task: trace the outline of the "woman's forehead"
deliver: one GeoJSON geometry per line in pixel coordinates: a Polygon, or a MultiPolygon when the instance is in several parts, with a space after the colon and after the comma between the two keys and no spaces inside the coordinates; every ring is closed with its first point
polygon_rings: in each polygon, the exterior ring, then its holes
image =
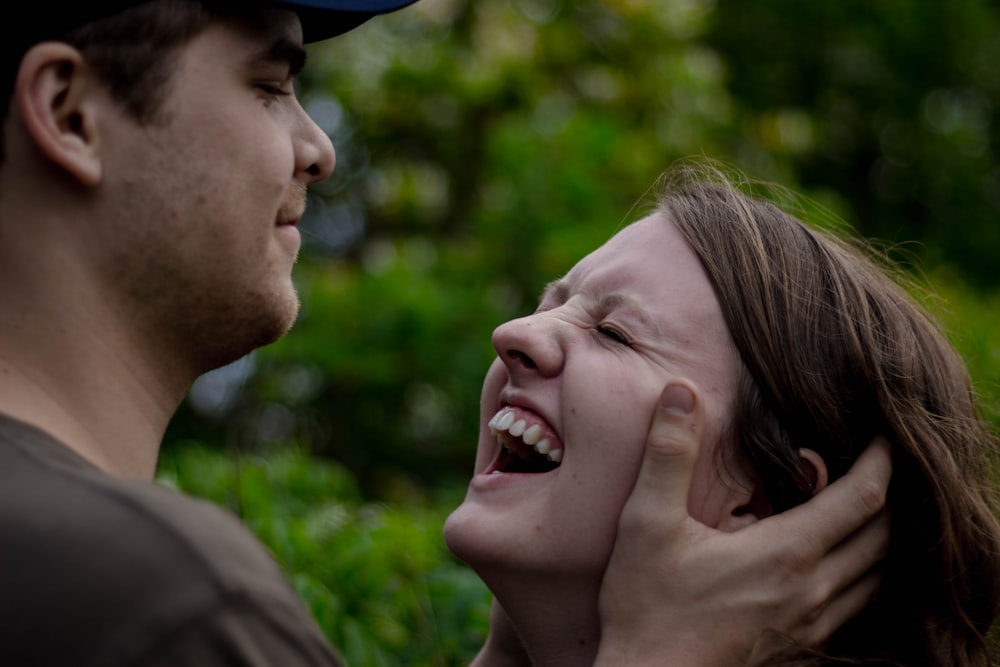
{"type": "Polygon", "coordinates": [[[588,282],[600,281],[613,288],[649,282],[668,291],[682,283],[713,299],[711,284],[698,257],[677,228],[664,213],[656,213],[622,228],[604,244],[582,259],[560,282],[572,287],[588,282]]]}

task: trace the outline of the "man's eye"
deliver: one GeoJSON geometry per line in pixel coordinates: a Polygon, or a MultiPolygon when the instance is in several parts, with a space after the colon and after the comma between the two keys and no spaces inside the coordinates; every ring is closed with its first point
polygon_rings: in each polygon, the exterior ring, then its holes
{"type": "Polygon", "coordinates": [[[616,329],[607,325],[600,325],[595,328],[600,334],[612,340],[617,343],[627,346],[631,345],[629,339],[623,334],[616,329]]]}
{"type": "Polygon", "coordinates": [[[255,86],[270,97],[276,98],[278,97],[290,95],[290,91],[283,88],[280,84],[272,83],[259,83],[255,86]]]}

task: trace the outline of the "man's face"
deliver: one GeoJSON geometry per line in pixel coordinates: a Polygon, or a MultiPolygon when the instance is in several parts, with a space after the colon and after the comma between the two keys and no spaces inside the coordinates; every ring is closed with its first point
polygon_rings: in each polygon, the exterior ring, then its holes
{"type": "Polygon", "coordinates": [[[327,178],[336,161],[330,140],[303,111],[293,89],[294,77],[303,60],[301,28],[294,12],[258,9],[243,19],[213,23],[179,51],[162,112],[152,124],[139,125],[122,112],[106,121],[100,132],[106,138],[102,194],[107,214],[99,234],[112,288],[124,291],[130,314],[179,363],[189,362],[197,373],[228,362],[281,336],[295,320],[299,304],[290,274],[301,242],[296,225],[304,209],[306,185],[327,178]]]}

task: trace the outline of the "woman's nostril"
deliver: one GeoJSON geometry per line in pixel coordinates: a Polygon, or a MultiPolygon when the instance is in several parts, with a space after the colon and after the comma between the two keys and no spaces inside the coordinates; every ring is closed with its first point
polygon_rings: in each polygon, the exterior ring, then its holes
{"type": "Polygon", "coordinates": [[[509,355],[512,361],[518,362],[529,368],[535,368],[536,366],[535,362],[526,354],[517,350],[510,350],[509,355]]]}

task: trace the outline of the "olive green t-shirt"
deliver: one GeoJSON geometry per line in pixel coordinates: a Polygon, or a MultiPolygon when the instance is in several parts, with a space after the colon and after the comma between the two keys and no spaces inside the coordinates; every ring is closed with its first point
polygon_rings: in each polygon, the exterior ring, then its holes
{"type": "Polygon", "coordinates": [[[0,665],[5,667],[189,666],[328,666],[341,665],[307,609],[267,551],[234,516],[210,503],[199,501],[153,483],[121,480],[104,473],[37,428],[0,415],[0,665]]]}

